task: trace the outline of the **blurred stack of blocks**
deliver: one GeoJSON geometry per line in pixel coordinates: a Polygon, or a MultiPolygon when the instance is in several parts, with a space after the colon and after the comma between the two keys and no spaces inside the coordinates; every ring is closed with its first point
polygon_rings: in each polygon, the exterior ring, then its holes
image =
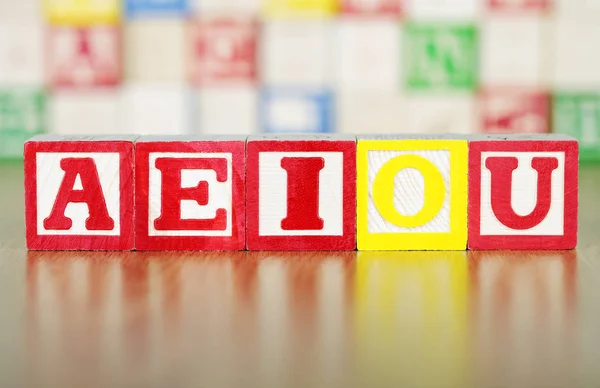
{"type": "Polygon", "coordinates": [[[0,156],[20,157],[24,139],[41,132],[89,134],[123,133],[146,134],[249,134],[262,132],[421,133],[456,133],[561,132],[576,136],[581,142],[581,160],[600,160],[600,52],[600,0],[122,0],[0,0],[0,156]]]}

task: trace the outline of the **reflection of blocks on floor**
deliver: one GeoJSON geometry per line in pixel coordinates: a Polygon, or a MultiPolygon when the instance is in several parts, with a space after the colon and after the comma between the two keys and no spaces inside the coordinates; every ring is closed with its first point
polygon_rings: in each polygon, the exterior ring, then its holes
{"type": "Polygon", "coordinates": [[[406,133],[408,129],[406,125],[407,112],[406,107],[406,99],[399,93],[340,93],[336,95],[337,105],[338,131],[343,133],[354,134],[406,133]]]}
{"type": "Polygon", "coordinates": [[[37,23],[15,24],[14,20],[10,23],[6,23],[0,22],[0,84],[21,84],[30,85],[43,83],[44,75],[44,69],[43,28],[37,23]]]}
{"type": "Polygon", "coordinates": [[[258,15],[260,10],[261,0],[191,0],[193,11],[197,14],[202,15],[211,12],[215,12],[233,14],[247,14],[258,15]]]}
{"type": "Polygon", "coordinates": [[[407,113],[406,118],[403,122],[406,129],[401,132],[408,133],[431,134],[448,133],[467,134],[476,132],[477,125],[476,120],[476,101],[474,96],[470,94],[454,94],[438,96],[415,95],[407,97],[406,110],[407,113]]]}
{"type": "Polygon", "coordinates": [[[164,20],[155,19],[151,20],[138,20],[127,23],[125,30],[125,43],[126,51],[125,55],[127,80],[133,82],[146,82],[150,83],[159,82],[185,82],[186,78],[185,69],[185,22],[181,20],[164,20]]]}
{"type": "Polygon", "coordinates": [[[330,66],[332,61],[331,54],[333,47],[333,41],[329,22],[287,21],[285,22],[269,22],[264,24],[261,36],[261,77],[266,84],[300,86],[325,86],[329,84],[331,76],[330,66]]]}
{"type": "Polygon", "coordinates": [[[406,2],[405,8],[407,16],[412,19],[425,19],[429,20],[433,19],[450,20],[463,20],[474,19],[479,15],[483,2],[476,0],[412,0],[406,2]]]}
{"type": "Polygon", "coordinates": [[[48,31],[46,56],[48,63],[49,83],[56,87],[84,86],[114,86],[120,82],[122,73],[121,34],[120,30],[115,27],[97,26],[83,29],[64,27],[54,27],[48,31]]]}
{"type": "Polygon", "coordinates": [[[96,89],[98,90],[80,91],[63,90],[54,92],[48,102],[50,119],[49,131],[58,134],[76,134],[87,135],[128,133],[121,125],[120,108],[120,91],[112,89],[96,89]]]}
{"type": "Polygon", "coordinates": [[[336,72],[338,90],[345,91],[363,90],[386,91],[392,91],[397,90],[400,84],[399,76],[400,72],[400,33],[397,22],[392,19],[375,19],[371,20],[343,19],[337,23],[337,39],[336,72]]]}
{"type": "Polygon", "coordinates": [[[481,82],[486,85],[535,86],[544,85],[547,81],[549,66],[546,56],[548,45],[552,42],[546,41],[548,26],[541,17],[531,16],[505,15],[486,18],[481,27],[481,82]]]}
{"type": "Polygon", "coordinates": [[[189,44],[189,67],[191,81],[195,84],[202,85],[211,84],[236,83],[247,84],[255,82],[257,75],[257,63],[256,59],[258,32],[258,24],[253,18],[233,17],[216,17],[212,18],[204,18],[190,26],[188,34],[189,44]]]}
{"type": "Polygon", "coordinates": [[[28,138],[45,130],[46,122],[46,108],[45,103],[46,99],[45,92],[40,88],[28,88],[4,87],[0,89],[0,158],[22,158],[23,144],[28,138]]]}
{"type": "Polygon", "coordinates": [[[196,95],[197,102],[196,106],[195,133],[216,135],[235,134],[246,135],[253,134],[258,132],[258,92],[252,87],[242,87],[203,88],[196,95]]]}
{"type": "Polygon", "coordinates": [[[53,24],[72,25],[82,25],[101,24],[106,23],[113,24],[117,22],[121,13],[121,2],[118,0],[42,0],[46,19],[53,24]]]}
{"type": "Polygon", "coordinates": [[[131,18],[153,16],[161,16],[159,17],[172,16],[179,17],[187,15],[189,10],[188,0],[124,0],[124,8],[127,17],[131,18]]]}
{"type": "Polygon", "coordinates": [[[261,131],[271,133],[310,133],[335,132],[334,125],[335,110],[333,93],[325,89],[292,89],[275,88],[262,91],[260,108],[261,131]]]}
{"type": "Polygon", "coordinates": [[[543,91],[520,89],[501,88],[499,89],[487,89],[482,91],[479,96],[479,112],[481,123],[481,131],[488,133],[546,133],[550,131],[550,94],[543,91]]]}
{"type": "Polygon", "coordinates": [[[552,87],[569,89],[574,88],[600,88],[600,52],[594,49],[592,42],[600,41],[600,25],[595,18],[555,18],[551,40],[555,45],[553,54],[548,61],[554,66],[552,87]]]}
{"type": "Polygon", "coordinates": [[[191,93],[187,87],[166,85],[127,85],[123,91],[123,132],[144,135],[162,135],[183,134],[191,132],[192,122],[191,106],[192,102],[191,93]]]}

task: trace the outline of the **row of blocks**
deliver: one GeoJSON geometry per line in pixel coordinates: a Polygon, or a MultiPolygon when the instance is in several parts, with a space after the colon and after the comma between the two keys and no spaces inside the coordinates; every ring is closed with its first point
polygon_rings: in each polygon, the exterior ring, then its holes
{"type": "Polygon", "coordinates": [[[188,137],[96,137],[39,135],[25,143],[25,188],[27,247],[33,250],[350,250],[358,250],[573,249],[577,243],[578,195],[578,142],[566,135],[460,136],[382,136],[360,137],[344,135],[295,136],[291,135],[188,137]]]}

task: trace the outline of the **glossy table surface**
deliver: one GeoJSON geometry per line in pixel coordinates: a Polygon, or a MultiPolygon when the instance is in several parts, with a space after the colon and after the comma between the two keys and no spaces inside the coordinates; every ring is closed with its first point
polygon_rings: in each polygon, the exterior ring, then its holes
{"type": "Polygon", "coordinates": [[[578,251],[562,252],[347,253],[101,253],[27,252],[24,248],[22,165],[14,163],[0,166],[0,387],[364,387],[599,387],[600,379],[600,167],[581,167],[580,200],[580,242],[578,251]]]}

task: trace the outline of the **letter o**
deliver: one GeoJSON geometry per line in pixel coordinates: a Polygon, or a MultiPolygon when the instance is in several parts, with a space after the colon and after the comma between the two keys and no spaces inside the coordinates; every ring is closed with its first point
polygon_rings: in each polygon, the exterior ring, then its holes
{"type": "Polygon", "coordinates": [[[387,162],[379,171],[374,180],[372,190],[372,197],[376,208],[384,219],[400,227],[411,228],[421,226],[432,220],[439,212],[443,206],[446,194],[445,186],[443,177],[441,173],[435,165],[427,159],[417,155],[401,155],[387,162]],[[422,209],[416,214],[409,216],[401,214],[396,208],[394,204],[394,184],[395,176],[402,170],[407,168],[413,168],[418,170],[424,177],[424,203],[422,209]]]}

